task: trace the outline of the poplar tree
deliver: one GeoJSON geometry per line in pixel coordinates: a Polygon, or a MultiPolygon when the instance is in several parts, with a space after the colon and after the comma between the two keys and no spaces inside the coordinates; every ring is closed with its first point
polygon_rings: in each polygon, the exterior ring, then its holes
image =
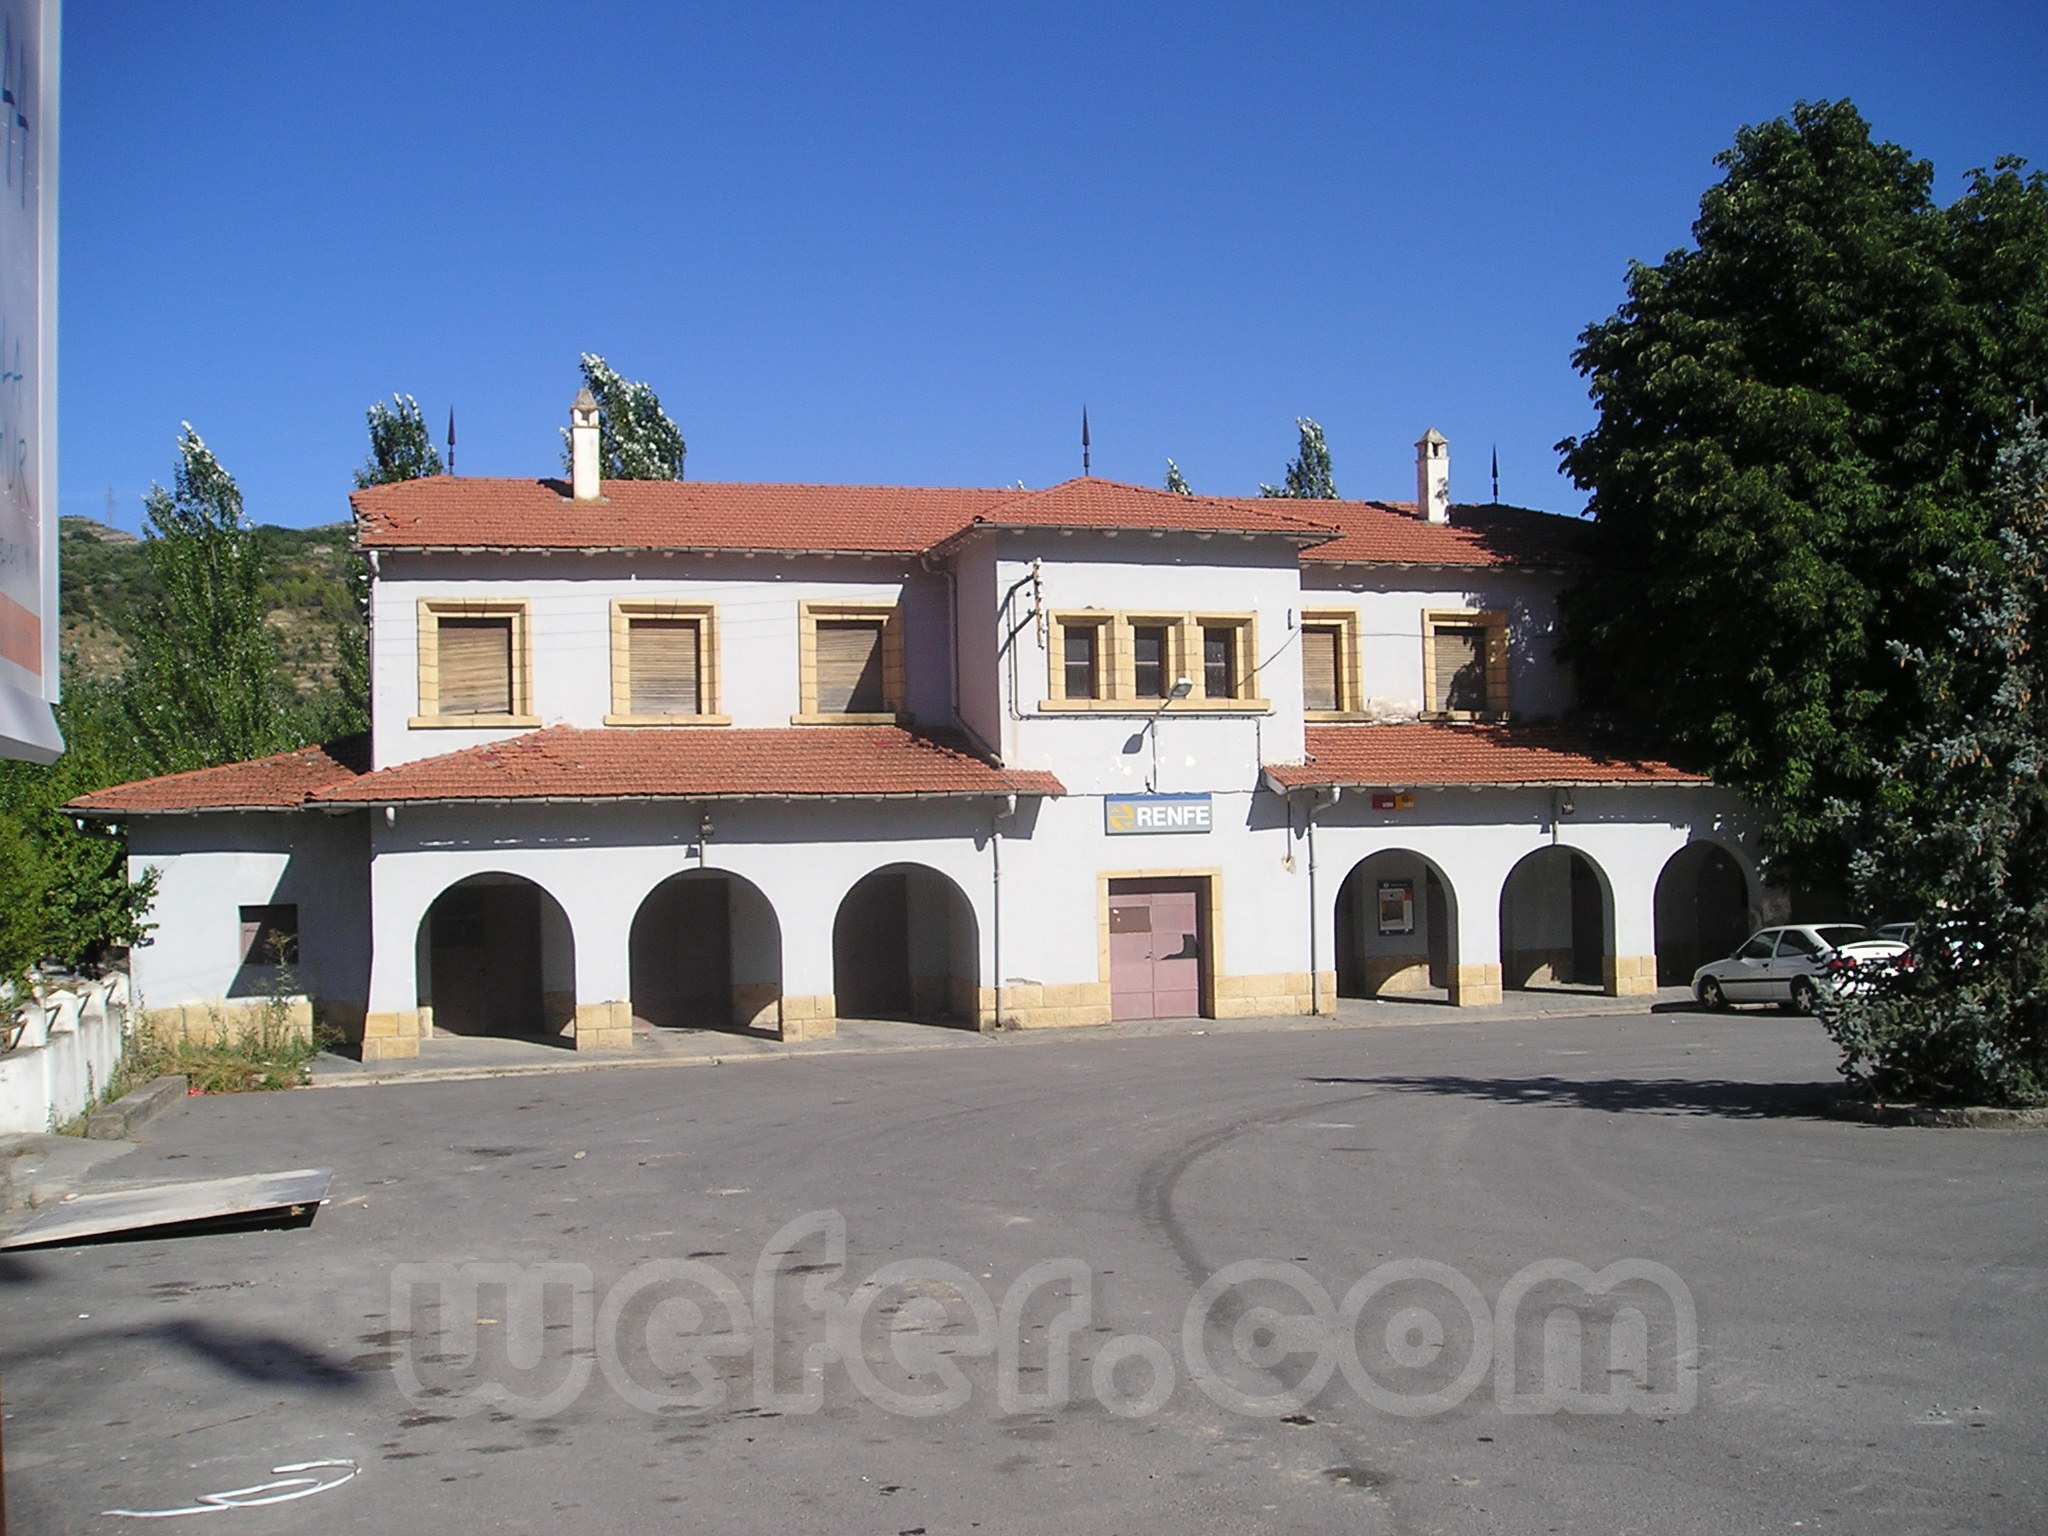
{"type": "Polygon", "coordinates": [[[381,401],[372,404],[367,413],[371,458],[353,473],[357,489],[443,474],[443,464],[414,397],[394,395],[389,408],[381,401]]]}
{"type": "Polygon", "coordinates": [[[1297,418],[1299,440],[1297,456],[1287,467],[1282,486],[1261,484],[1261,494],[1267,498],[1338,499],[1330,456],[1321,426],[1311,419],[1297,418]]]}
{"type": "Polygon", "coordinates": [[[261,600],[261,560],[235,483],[187,422],[182,428],[173,487],[152,486],[144,500],[147,526],[142,552],[156,589],[144,622],[136,629],[134,660],[122,684],[123,706],[150,772],[172,772],[258,757],[294,746],[291,704],[261,600]]]}
{"type": "MultiPolygon", "coordinates": [[[[582,354],[580,365],[584,381],[599,405],[601,479],[646,480],[681,480],[687,448],[679,428],[664,412],[650,384],[624,380],[599,356],[582,354]]],[[[564,469],[571,469],[569,433],[564,429],[564,469]]]]}

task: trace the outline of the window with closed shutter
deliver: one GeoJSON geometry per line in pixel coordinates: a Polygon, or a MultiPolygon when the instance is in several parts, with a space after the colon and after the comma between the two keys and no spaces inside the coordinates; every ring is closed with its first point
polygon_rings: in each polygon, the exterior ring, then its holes
{"type": "Polygon", "coordinates": [[[243,905],[239,908],[242,964],[260,966],[297,964],[298,955],[298,907],[294,904],[243,905]]]}
{"type": "Polygon", "coordinates": [[[1302,632],[1303,702],[1306,710],[1335,712],[1343,708],[1340,680],[1340,644],[1342,629],[1337,625],[1306,625],[1302,632]]]}
{"type": "Polygon", "coordinates": [[[1439,626],[1434,631],[1432,660],[1436,706],[1440,711],[1480,713],[1487,710],[1485,663],[1485,629],[1471,626],[1439,626]]]}
{"type": "Polygon", "coordinates": [[[633,618],[628,625],[629,712],[636,716],[694,715],[701,712],[700,666],[701,626],[695,619],[633,618]]]}
{"type": "Polygon", "coordinates": [[[438,684],[439,712],[444,715],[511,715],[513,711],[513,619],[509,616],[493,617],[441,617],[437,624],[438,684]]]}
{"type": "Polygon", "coordinates": [[[819,714],[877,714],[888,710],[883,649],[884,622],[877,620],[819,620],[816,625],[816,709],[819,714]]]}

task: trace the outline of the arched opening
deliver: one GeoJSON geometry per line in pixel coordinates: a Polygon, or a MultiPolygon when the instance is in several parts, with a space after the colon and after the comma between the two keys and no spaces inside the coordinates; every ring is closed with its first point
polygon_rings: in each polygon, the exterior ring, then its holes
{"type": "Polygon", "coordinates": [[[1590,859],[1576,850],[1553,845],[1527,855],[1514,867],[1503,887],[1500,906],[1500,944],[1504,988],[1525,990],[1558,987],[1600,989],[1606,984],[1606,960],[1613,954],[1611,903],[1604,876],[1590,859]]]}
{"type": "Polygon", "coordinates": [[[520,876],[493,873],[471,876],[445,889],[430,907],[419,928],[417,977],[423,1013],[430,1013],[432,1028],[460,1035],[572,1039],[575,1018],[574,937],[566,912],[542,887],[520,876]]]}
{"type": "Polygon", "coordinates": [[[1710,841],[1697,841],[1676,852],[1666,863],[1656,885],[1654,918],[1658,985],[1665,986],[1688,985],[1699,965],[1733,954],[1752,930],[1748,882],[1738,862],[1724,848],[1710,841]]]}
{"type": "Polygon", "coordinates": [[[778,1030],[782,979],[780,925],[766,895],[744,878],[719,870],[692,870],[668,878],[650,892],[635,915],[629,937],[630,993],[636,1027],[778,1030]]]}
{"type": "Polygon", "coordinates": [[[1448,991],[1452,977],[1455,913],[1448,884],[1430,861],[1407,849],[1380,851],[1357,863],[1341,885],[1335,907],[1335,962],[1338,996],[1360,998],[1448,991]]]}
{"type": "Polygon", "coordinates": [[[840,1018],[894,1018],[975,1025],[979,1023],[978,928],[971,904],[953,880],[923,865],[901,864],[877,870],[856,883],[840,904],[833,930],[835,1008],[840,1018]]]}

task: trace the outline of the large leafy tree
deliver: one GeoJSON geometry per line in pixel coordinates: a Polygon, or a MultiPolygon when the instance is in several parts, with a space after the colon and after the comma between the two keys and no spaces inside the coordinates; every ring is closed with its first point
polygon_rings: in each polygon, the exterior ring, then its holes
{"type": "Polygon", "coordinates": [[[1948,566],[1940,572],[1946,632],[1935,647],[1898,651],[1924,702],[1928,725],[1908,739],[1864,804],[1841,811],[1857,850],[1852,866],[1859,894],[1874,907],[1918,920],[1917,963],[1879,991],[1845,997],[1825,1009],[1825,1022],[1844,1050],[1844,1069],[1889,1094],[1978,1102],[2038,1103],[2048,1099],[2048,446],[2035,419],[2026,418],[1999,456],[1994,488],[1996,559],[1983,569],[1948,566]]]}
{"type": "MultiPolygon", "coordinates": [[[[599,406],[601,479],[674,480],[682,478],[687,446],[678,427],[665,413],[651,385],[622,379],[601,357],[584,353],[579,361],[583,378],[599,406]]],[[[564,467],[569,468],[569,433],[564,429],[564,467]]]]}
{"type": "Polygon", "coordinates": [[[154,925],[144,919],[158,881],[155,870],[132,882],[128,877],[125,839],[113,830],[92,824],[80,829],[62,807],[68,799],[140,772],[118,703],[102,685],[72,684],[58,713],[69,750],[52,766],[0,761],[0,981],[15,981],[30,967],[46,960],[77,968],[99,960],[109,948],[137,943],[154,925]]]}
{"type": "Polygon", "coordinates": [[[414,397],[394,395],[390,406],[375,401],[366,414],[370,440],[370,458],[353,472],[357,488],[441,475],[444,466],[414,397]]]}
{"type": "Polygon", "coordinates": [[[1773,814],[1772,849],[1779,878],[1829,887],[1839,884],[1848,852],[1825,808],[1834,798],[1861,799],[1923,711],[1913,674],[1897,665],[1890,645],[1929,646],[1938,624],[1934,571],[1944,560],[1969,565],[1985,557],[1985,497],[1996,440],[2048,386],[2048,183],[2013,159],[1971,175],[1966,193],[1944,209],[1932,197],[1932,168],[1896,145],[1877,142],[1852,104],[1820,101],[1742,133],[1718,161],[1726,174],[1703,198],[1692,247],[1630,270],[1623,307],[1584,332],[1575,358],[1599,412],[1594,430],[1559,444],[1567,471],[1592,497],[1591,570],[1566,596],[1566,645],[1588,705],[1654,728],[1680,753],[1751,794],[1773,814]]]}
{"type": "Polygon", "coordinates": [[[1322,428],[1312,419],[1298,418],[1296,422],[1299,436],[1297,457],[1287,466],[1282,486],[1261,484],[1262,495],[1269,498],[1338,499],[1331,460],[1322,428]]]}
{"type": "Polygon", "coordinates": [[[154,485],[144,499],[148,534],[143,549],[156,592],[145,622],[137,627],[135,657],[123,684],[126,713],[149,772],[172,772],[260,756],[296,745],[292,705],[265,617],[260,553],[243,515],[240,489],[187,423],[181,433],[173,488],[154,485]]]}

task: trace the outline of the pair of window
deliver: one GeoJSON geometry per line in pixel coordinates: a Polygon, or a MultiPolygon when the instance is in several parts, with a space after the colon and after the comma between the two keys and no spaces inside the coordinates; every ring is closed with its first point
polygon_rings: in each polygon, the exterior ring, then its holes
{"type": "MultiPolygon", "coordinates": [[[[527,605],[520,602],[422,600],[419,615],[419,714],[413,726],[537,727],[532,701],[530,620],[527,605]]],[[[665,601],[614,601],[610,626],[611,694],[607,725],[729,724],[720,710],[720,671],[716,608],[709,604],[665,601]]],[[[894,605],[805,603],[800,606],[801,711],[796,722],[895,721],[904,697],[900,623],[894,605]]]]}
{"type": "Polygon", "coordinates": [[[1264,707],[1256,695],[1255,627],[1251,616],[1116,615],[1089,611],[1054,616],[1049,706],[1141,705],[1169,700],[1181,679],[1189,681],[1188,699],[1213,705],[1245,704],[1264,707]]]}
{"type": "MultiPolygon", "coordinates": [[[[1508,713],[1506,616],[1493,612],[1433,611],[1423,615],[1424,675],[1424,713],[1441,717],[1472,718],[1508,713]]],[[[1350,611],[1309,611],[1303,614],[1300,641],[1304,712],[1310,719],[1342,718],[1364,710],[1359,664],[1357,615],[1350,611]]]]}

